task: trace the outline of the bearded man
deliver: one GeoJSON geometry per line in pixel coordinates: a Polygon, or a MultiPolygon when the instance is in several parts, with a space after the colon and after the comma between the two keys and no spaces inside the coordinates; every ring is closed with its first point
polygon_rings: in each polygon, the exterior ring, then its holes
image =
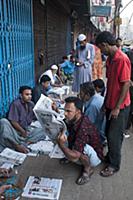
{"type": "Polygon", "coordinates": [[[58,143],[60,147],[64,153],[67,159],[72,162],[76,162],[78,165],[79,163],[83,166],[83,170],[81,176],[77,179],[76,183],[79,185],[82,185],[86,183],[90,180],[90,178],[93,173],[93,167],[94,167],[101,163],[101,161],[103,158],[103,150],[99,135],[95,127],[90,121],[88,117],[83,115],[82,112],[83,104],[81,100],[77,97],[68,97],[65,101],[65,113],[64,111],[67,128],[68,134],[69,134],[67,139],[66,135],[63,132],[59,134],[58,143]],[[68,142],[68,146],[66,146],[66,142],[68,142]]]}

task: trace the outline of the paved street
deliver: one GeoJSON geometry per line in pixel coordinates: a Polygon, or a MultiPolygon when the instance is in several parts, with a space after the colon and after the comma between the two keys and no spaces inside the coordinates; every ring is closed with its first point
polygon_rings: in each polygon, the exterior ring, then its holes
{"type": "MultiPolygon", "coordinates": [[[[131,137],[124,140],[122,152],[122,163],[120,172],[113,176],[108,178],[104,178],[99,175],[99,172],[102,167],[102,165],[97,168],[89,183],[83,186],[79,186],[75,184],[75,180],[76,180],[80,173],[80,167],[72,164],[60,165],[58,160],[54,159],[50,159],[49,157],[45,156],[41,156],[36,158],[32,157],[28,158],[24,163],[22,167],[20,172],[23,183],[25,182],[27,177],[31,175],[48,177],[59,178],[63,179],[63,183],[60,196],[60,200],[82,200],[80,199],[89,200],[133,200],[133,171],[132,173],[133,166],[133,135],[131,132],[131,137]]],[[[29,198],[20,198],[27,200],[29,198]]]]}

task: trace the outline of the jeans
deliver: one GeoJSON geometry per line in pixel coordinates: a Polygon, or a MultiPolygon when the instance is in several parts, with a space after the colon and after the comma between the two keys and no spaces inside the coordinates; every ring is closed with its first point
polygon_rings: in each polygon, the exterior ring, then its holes
{"type": "Polygon", "coordinates": [[[118,119],[113,119],[112,117],[109,121],[109,117],[111,110],[107,109],[106,114],[106,120],[107,118],[106,127],[106,135],[108,144],[108,148],[107,159],[109,163],[109,165],[115,169],[115,170],[119,170],[120,169],[121,157],[121,151],[123,139],[123,134],[125,130],[127,122],[127,120],[129,113],[130,106],[121,109],[119,114],[117,118],[118,119]]]}

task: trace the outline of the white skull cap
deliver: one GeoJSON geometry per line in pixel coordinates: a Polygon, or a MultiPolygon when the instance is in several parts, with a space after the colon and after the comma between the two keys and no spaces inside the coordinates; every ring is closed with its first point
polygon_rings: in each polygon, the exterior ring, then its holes
{"type": "Polygon", "coordinates": [[[79,42],[80,41],[82,41],[86,40],[86,36],[84,34],[80,34],[78,37],[79,42]]]}
{"type": "Polygon", "coordinates": [[[53,65],[52,64],[51,69],[55,70],[59,70],[58,69],[57,65],[53,65]]]}

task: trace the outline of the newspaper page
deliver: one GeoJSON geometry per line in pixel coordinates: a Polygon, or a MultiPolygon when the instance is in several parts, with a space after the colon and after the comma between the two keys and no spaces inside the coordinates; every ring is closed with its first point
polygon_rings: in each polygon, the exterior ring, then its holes
{"type": "Polygon", "coordinates": [[[53,101],[48,97],[47,97],[44,95],[42,93],[40,98],[33,109],[36,116],[41,125],[44,129],[46,135],[53,141],[55,141],[57,139],[58,135],[62,130],[66,130],[66,126],[63,120],[64,118],[64,116],[63,115],[56,112],[52,109],[52,105],[53,101]]]}
{"type": "Polygon", "coordinates": [[[50,155],[49,153],[50,158],[55,158],[60,159],[65,157],[64,153],[62,151],[59,147],[58,144],[56,144],[52,151],[50,153],[50,155]]]}
{"type": "Polygon", "coordinates": [[[8,170],[13,169],[14,165],[13,163],[7,162],[4,160],[0,159],[0,168],[3,168],[8,170]]]}
{"type": "Polygon", "coordinates": [[[9,161],[11,163],[15,165],[17,165],[22,164],[25,159],[27,156],[27,155],[23,153],[17,152],[9,148],[5,148],[0,154],[0,158],[3,159],[7,160],[7,163],[9,161]]]}
{"type": "Polygon", "coordinates": [[[56,179],[50,178],[38,177],[30,176],[28,180],[24,189],[24,192],[22,193],[22,197],[37,198],[41,199],[58,200],[59,198],[60,192],[62,184],[62,179],[56,179]]]}
{"type": "Polygon", "coordinates": [[[47,141],[43,140],[45,141],[40,141],[34,144],[32,144],[28,145],[28,149],[30,149],[32,153],[43,154],[48,154],[52,151],[54,147],[54,143],[51,141],[47,141]]]}
{"type": "Polygon", "coordinates": [[[48,94],[55,94],[55,96],[57,96],[61,99],[63,99],[63,96],[68,95],[70,91],[70,87],[69,86],[65,86],[65,85],[61,87],[52,87],[48,92],[48,94]]]}

